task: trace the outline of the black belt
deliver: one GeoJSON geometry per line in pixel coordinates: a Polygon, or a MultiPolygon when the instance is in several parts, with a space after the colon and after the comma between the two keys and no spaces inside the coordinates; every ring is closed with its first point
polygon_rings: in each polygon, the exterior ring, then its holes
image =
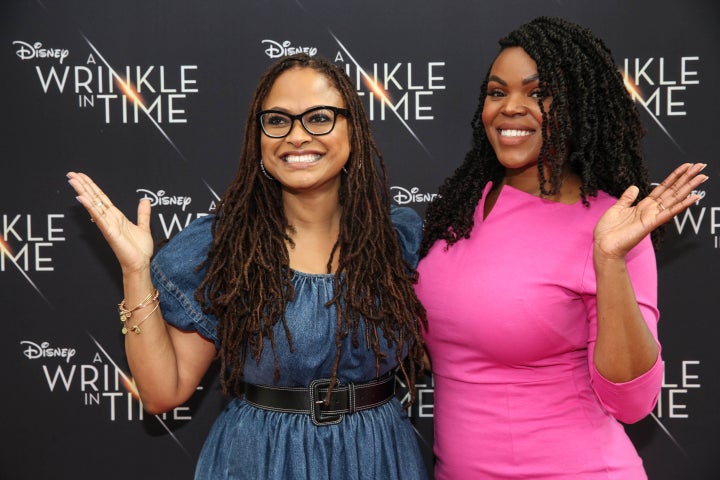
{"type": "Polygon", "coordinates": [[[245,384],[245,400],[250,404],[256,407],[277,412],[309,414],[313,423],[317,425],[337,424],[343,420],[344,414],[351,414],[359,411],[376,407],[388,402],[395,394],[395,376],[393,370],[383,376],[370,381],[356,384],[352,383],[337,385],[332,389],[329,404],[324,401],[328,391],[330,383],[330,379],[317,379],[312,381],[308,387],[282,387],[266,385],[245,384]]]}

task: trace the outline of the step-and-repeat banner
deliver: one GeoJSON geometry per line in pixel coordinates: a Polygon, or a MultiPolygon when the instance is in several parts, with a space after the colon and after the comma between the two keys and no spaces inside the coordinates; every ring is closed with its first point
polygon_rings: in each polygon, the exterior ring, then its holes
{"type": "MultiPolygon", "coordinates": [[[[710,181],[703,185],[698,203],[668,225],[665,244],[659,252],[659,296],[665,377],[657,408],[646,419],[627,428],[653,480],[711,479],[720,473],[720,334],[718,292],[720,281],[720,162],[717,148],[720,113],[720,5],[713,0],[573,1],[557,0],[457,1],[255,1],[127,0],[119,3],[88,0],[4,0],[0,8],[0,155],[2,159],[0,182],[0,356],[5,386],[0,407],[0,479],[191,479],[201,444],[224,402],[213,371],[188,403],[162,415],[147,415],[133,395],[116,310],[122,294],[120,271],[110,251],[66,184],[66,171],[89,172],[132,219],[140,197],[153,200],[152,227],[156,241],[173,235],[195,218],[209,214],[234,173],[250,96],[262,71],[278,57],[300,51],[328,57],[347,71],[363,100],[389,169],[393,201],[423,213],[441,181],[458,166],[469,146],[471,118],[475,108],[481,80],[497,50],[497,39],[518,25],[539,15],[563,16],[593,29],[612,48],[618,67],[627,74],[648,131],[645,147],[654,181],[682,162],[707,162],[710,181]],[[386,99],[365,78],[375,78],[386,99]]],[[[432,464],[433,382],[429,376],[418,385],[418,400],[411,412],[428,465],[432,464]]]]}

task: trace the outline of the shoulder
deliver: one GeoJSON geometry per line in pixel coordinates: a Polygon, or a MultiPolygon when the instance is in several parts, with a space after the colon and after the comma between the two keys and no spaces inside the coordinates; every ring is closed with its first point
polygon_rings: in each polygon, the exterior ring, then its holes
{"type": "Polygon", "coordinates": [[[392,222],[396,229],[401,229],[422,230],[422,220],[419,214],[413,209],[409,207],[402,207],[394,205],[391,205],[391,216],[392,222]]]}
{"type": "Polygon", "coordinates": [[[194,220],[178,233],[171,238],[156,254],[153,260],[154,265],[169,275],[185,272],[192,270],[207,258],[207,254],[212,243],[212,236],[211,227],[214,215],[207,215],[194,220]]]}
{"type": "Polygon", "coordinates": [[[399,237],[402,250],[403,256],[413,267],[417,266],[418,259],[417,255],[422,237],[423,222],[419,214],[413,208],[391,205],[391,221],[399,237]]]}

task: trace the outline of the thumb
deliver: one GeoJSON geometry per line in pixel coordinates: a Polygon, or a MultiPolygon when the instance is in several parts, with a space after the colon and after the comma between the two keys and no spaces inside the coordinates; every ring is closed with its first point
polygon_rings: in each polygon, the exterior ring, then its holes
{"type": "Polygon", "coordinates": [[[636,199],[639,193],[639,189],[636,185],[632,185],[626,189],[623,193],[618,200],[617,204],[618,204],[624,207],[630,207],[636,199]]]}
{"type": "Polygon", "coordinates": [[[137,212],[137,223],[139,227],[145,231],[150,232],[150,227],[151,205],[150,199],[144,198],[139,201],[137,212]]]}

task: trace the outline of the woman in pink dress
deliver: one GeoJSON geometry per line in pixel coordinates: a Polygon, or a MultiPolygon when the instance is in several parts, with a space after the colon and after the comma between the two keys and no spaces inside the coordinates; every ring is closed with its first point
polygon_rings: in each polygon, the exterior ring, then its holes
{"type": "Polygon", "coordinates": [[[657,335],[657,274],[653,246],[660,226],[698,200],[691,192],[706,179],[702,164],[682,164],[652,191],[639,146],[644,128],[606,45],[586,29],[558,18],[537,18],[500,41],[501,48],[483,84],[474,124],[473,146],[462,165],[441,186],[439,199],[428,208],[416,290],[427,311],[428,327],[425,333],[435,381],[435,479],[646,479],[642,462],[620,422],[633,423],[645,417],[654,407],[661,385],[663,367],[657,335]]]}

